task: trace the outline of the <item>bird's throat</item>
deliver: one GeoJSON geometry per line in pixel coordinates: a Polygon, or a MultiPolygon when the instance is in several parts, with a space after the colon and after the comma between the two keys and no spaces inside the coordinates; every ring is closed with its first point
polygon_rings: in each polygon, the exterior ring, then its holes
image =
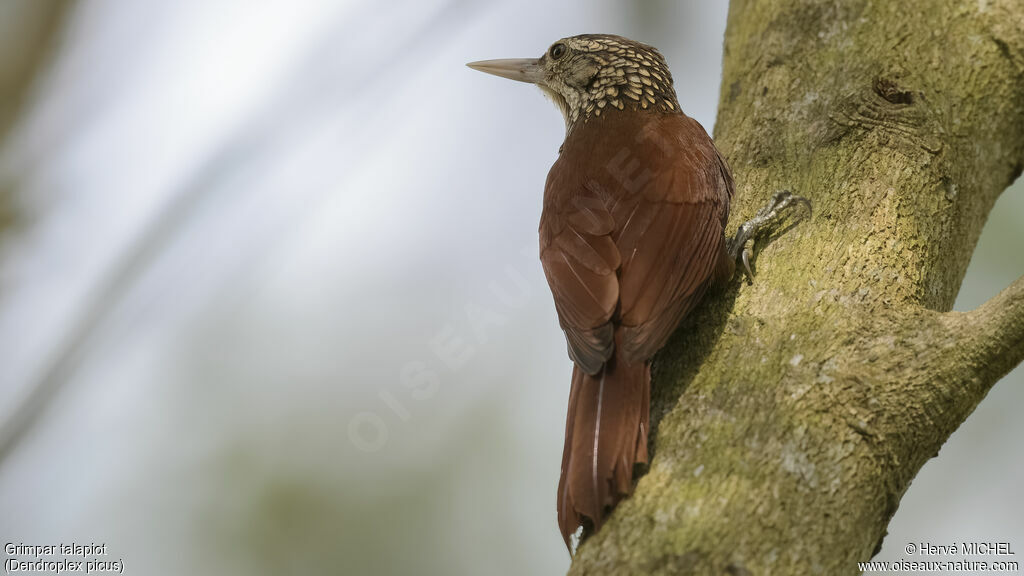
{"type": "Polygon", "coordinates": [[[570,130],[572,125],[579,117],[579,112],[578,108],[574,109],[564,96],[554,90],[542,85],[537,85],[547,98],[552,101],[561,113],[565,122],[567,134],[570,130]]]}

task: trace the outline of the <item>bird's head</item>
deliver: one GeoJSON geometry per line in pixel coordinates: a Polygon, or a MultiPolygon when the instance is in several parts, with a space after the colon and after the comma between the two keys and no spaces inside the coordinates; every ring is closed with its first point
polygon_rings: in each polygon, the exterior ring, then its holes
{"type": "Polygon", "coordinates": [[[506,78],[535,84],[556,103],[565,118],[567,131],[578,123],[609,113],[613,110],[650,111],[675,114],[679,109],[670,73],[662,55],[654,47],[614,35],[587,34],[557,40],[539,59],[507,59],[472,62],[467,65],[474,69],[506,78]]]}

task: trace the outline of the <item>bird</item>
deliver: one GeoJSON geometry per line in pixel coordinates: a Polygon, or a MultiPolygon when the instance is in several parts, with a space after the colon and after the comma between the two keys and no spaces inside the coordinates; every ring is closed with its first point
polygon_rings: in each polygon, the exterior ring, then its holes
{"type": "Polygon", "coordinates": [[[540,58],[487,60],[466,64],[475,70],[535,85],[560,109],[565,122],[565,137],[545,182],[539,229],[539,257],[573,364],[557,502],[558,527],[568,549],[580,526],[599,531],[610,510],[633,490],[635,466],[647,464],[652,358],[712,286],[724,284],[733,277],[738,256],[750,275],[747,244],[758,230],[802,198],[781,192],[730,240],[724,235],[735,187],[727,162],[703,127],[681,110],[667,62],[657,48],[613,34],[585,34],[558,39],[540,58]]]}

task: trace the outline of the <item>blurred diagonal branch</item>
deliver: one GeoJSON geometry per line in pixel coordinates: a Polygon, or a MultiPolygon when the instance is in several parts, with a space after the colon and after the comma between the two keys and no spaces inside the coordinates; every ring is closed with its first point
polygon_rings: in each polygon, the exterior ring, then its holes
{"type": "Polygon", "coordinates": [[[775,189],[786,188],[808,196],[815,204],[816,218],[763,246],[754,286],[740,286],[708,300],[684,325],[656,360],[651,414],[657,418],[651,468],[602,529],[581,545],[571,574],[853,574],[878,551],[888,524],[911,480],[980,402],[994,383],[1024,358],[1024,278],[972,313],[949,312],[986,218],[998,196],[1020,175],[1024,164],[1024,6],[1015,0],[880,3],[867,0],[732,0],[729,15],[716,139],[735,172],[738,190],[731,226],[748,218],[775,189]]]}
{"type": "MultiPolygon", "coordinates": [[[[74,2],[58,0],[7,0],[0,4],[0,143],[6,140],[27,99],[32,87],[54,51],[54,47],[66,15],[74,7],[74,2]]],[[[0,232],[13,222],[15,216],[11,199],[13,184],[3,179],[0,183],[0,232]]]]}
{"type": "MultiPolygon", "coordinates": [[[[214,193],[244,195],[248,191],[218,186],[220,180],[237,165],[253,161],[283,133],[293,129],[296,119],[282,112],[286,110],[314,117],[337,110],[343,101],[386,92],[372,89],[399,77],[417,62],[415,58],[399,58],[405,54],[418,54],[421,59],[430,53],[419,48],[428,44],[437,45],[439,39],[470,22],[463,17],[474,9],[468,0],[449,0],[431,9],[432,14],[418,33],[389,44],[388,49],[375,52],[373,59],[341,59],[344,69],[331,71],[338,82],[334,89],[310,89],[301,82],[283,83],[281,92],[265,104],[265,109],[274,113],[265,113],[233,135],[200,166],[154,217],[139,238],[124,251],[123,255],[90,293],[80,315],[56,345],[53,357],[8,418],[0,424],[0,466],[40,417],[79,364],[98,329],[122,300],[129,295],[139,277],[209,201],[214,193]],[[352,78],[362,76],[362,90],[354,92],[349,89],[352,78]]],[[[326,65],[338,62],[335,45],[327,40],[313,47],[304,64],[320,72],[326,65]]],[[[349,27],[365,25],[359,17],[351,16],[340,23],[334,34],[344,38],[349,27]]],[[[286,234],[295,224],[283,216],[275,234],[286,234]]],[[[320,200],[333,191],[316,191],[320,200]]],[[[295,205],[309,207],[292,194],[295,205]]],[[[300,77],[309,70],[299,69],[295,75],[300,77]]],[[[367,5],[366,9],[379,13],[373,5],[367,5]]]]}

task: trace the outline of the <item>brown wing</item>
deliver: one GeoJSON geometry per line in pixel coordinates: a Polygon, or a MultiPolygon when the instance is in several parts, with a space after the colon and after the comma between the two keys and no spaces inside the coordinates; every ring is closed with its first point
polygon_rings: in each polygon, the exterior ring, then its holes
{"type": "MultiPolygon", "coordinates": [[[[614,221],[602,201],[582,187],[578,190],[568,190],[572,199],[559,210],[546,210],[541,221],[541,262],[553,296],[561,327],[566,335],[570,358],[588,374],[597,374],[614,349],[612,317],[616,309],[619,297],[617,271],[620,265],[619,252],[611,236],[614,230],[614,221]]],[[[547,186],[559,186],[557,171],[553,170],[547,186]]]]}
{"type": "Polygon", "coordinates": [[[676,161],[667,163],[667,169],[655,173],[631,202],[621,202],[613,208],[613,216],[619,224],[616,242],[622,257],[620,280],[621,322],[624,333],[622,344],[625,357],[631,361],[649,358],[662,347],[684,316],[699,302],[724,252],[724,229],[733,188],[731,176],[711,140],[697,122],[680,115],[667,117],[650,127],[658,144],[658,150],[648,150],[652,154],[672,154],[676,161]]]}
{"type": "Polygon", "coordinates": [[[724,250],[723,232],[733,183],[710,138],[695,120],[679,115],[651,116],[637,138],[628,140],[628,145],[600,143],[590,149],[569,145],[549,174],[540,229],[541,260],[568,343],[570,357],[588,374],[596,374],[615,349],[615,326],[621,323],[623,352],[627,361],[647,360],[662,347],[679,322],[699,301],[724,250]],[[638,168],[639,176],[623,178],[622,166],[638,168]]]}

